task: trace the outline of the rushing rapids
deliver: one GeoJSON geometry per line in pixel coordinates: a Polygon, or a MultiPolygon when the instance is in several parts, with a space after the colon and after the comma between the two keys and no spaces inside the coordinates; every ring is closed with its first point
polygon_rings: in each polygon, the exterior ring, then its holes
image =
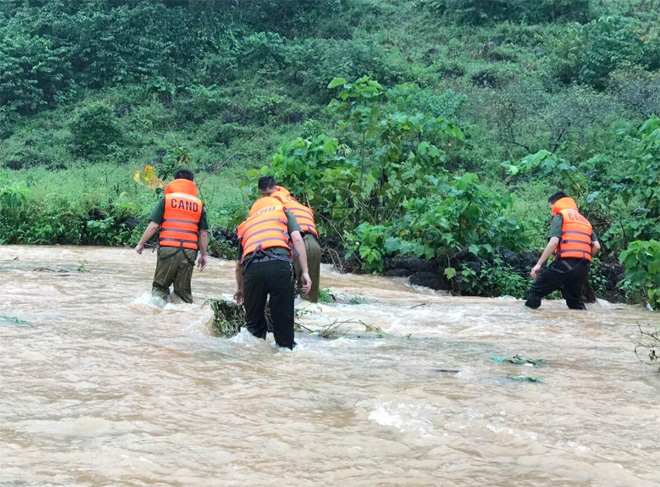
{"type": "Polygon", "coordinates": [[[326,485],[369,486],[558,486],[651,486],[657,483],[660,376],[640,363],[632,352],[639,335],[637,323],[655,323],[659,318],[644,309],[600,302],[584,312],[567,311],[563,302],[545,302],[539,311],[526,310],[518,300],[453,297],[381,277],[338,274],[324,267],[322,287],[331,289],[338,301],[328,305],[301,304],[300,322],[312,330],[335,324],[342,330],[338,339],[327,340],[306,332],[297,334],[298,347],[291,353],[243,333],[231,339],[218,339],[209,333],[210,309],[204,298],[230,298],[234,291],[233,262],[213,260],[205,271],[192,276],[196,304],[155,305],[149,295],[156,254],[139,256],[129,249],[66,247],[3,247],[0,313],[0,486],[197,486],[326,485]],[[492,359],[519,356],[545,359],[540,367],[502,363],[492,359]],[[360,322],[382,328],[383,333],[366,332],[360,322]],[[531,376],[543,382],[516,381],[531,376]]]}

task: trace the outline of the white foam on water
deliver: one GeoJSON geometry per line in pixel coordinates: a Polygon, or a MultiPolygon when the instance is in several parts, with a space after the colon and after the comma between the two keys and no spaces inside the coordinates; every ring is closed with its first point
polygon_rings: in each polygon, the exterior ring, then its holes
{"type": "Polygon", "coordinates": [[[272,334],[268,334],[265,340],[252,335],[246,328],[242,328],[238,334],[228,339],[230,342],[244,346],[251,349],[255,349],[272,352],[278,351],[270,345],[275,343],[272,334]]]}
{"type": "Polygon", "coordinates": [[[138,308],[143,308],[147,307],[156,310],[163,310],[168,303],[167,301],[154,296],[152,294],[150,291],[146,291],[132,301],[131,306],[138,308]]]}
{"type": "Polygon", "coordinates": [[[25,427],[26,431],[33,434],[38,434],[87,437],[121,433],[125,433],[137,429],[133,423],[126,421],[112,421],[99,417],[84,416],[77,418],[66,418],[58,421],[48,420],[29,420],[22,423],[25,427]]]}
{"type": "Polygon", "coordinates": [[[209,336],[213,336],[212,325],[215,318],[214,313],[211,307],[207,305],[203,305],[202,312],[201,316],[193,321],[183,329],[187,331],[191,331],[200,332],[205,335],[209,336]]]}
{"type": "Polygon", "coordinates": [[[42,353],[31,351],[24,351],[20,356],[22,359],[31,362],[39,362],[46,361],[49,359],[42,353]]]}
{"type": "Polygon", "coordinates": [[[428,418],[433,415],[435,408],[426,404],[415,404],[386,402],[386,403],[376,403],[374,410],[370,412],[368,419],[382,426],[394,428],[402,432],[414,432],[425,438],[430,438],[434,436],[434,430],[432,422],[428,418]]]}
{"type": "Polygon", "coordinates": [[[612,303],[604,299],[598,298],[596,298],[596,304],[603,308],[608,309],[623,309],[621,305],[614,303],[612,303]]]}
{"type": "Polygon", "coordinates": [[[166,312],[189,312],[193,310],[198,308],[198,305],[193,303],[177,302],[179,303],[171,302],[164,305],[165,306],[161,309],[166,312]]]}

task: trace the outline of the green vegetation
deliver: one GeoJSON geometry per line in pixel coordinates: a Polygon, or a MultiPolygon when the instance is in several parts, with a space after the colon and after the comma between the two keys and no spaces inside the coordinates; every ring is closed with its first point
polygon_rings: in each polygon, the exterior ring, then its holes
{"type": "MultiPolygon", "coordinates": [[[[383,270],[388,259],[402,254],[434,260],[460,247],[493,264],[489,267],[446,267],[443,278],[459,284],[460,293],[521,296],[529,281],[500,258],[502,247],[518,252],[543,246],[548,221],[547,196],[560,188],[572,192],[605,246],[594,276],[596,289],[607,288],[606,266],[623,262],[629,279],[623,286],[627,298],[659,305],[657,244],[660,240],[660,40],[658,0],[316,0],[253,0],[239,3],[205,0],[17,0],[0,3],[0,243],[135,244],[160,193],[159,180],[167,181],[181,164],[195,170],[212,227],[233,226],[244,217],[258,173],[273,174],[316,210],[323,234],[333,246],[342,248],[366,270],[383,270]]],[[[231,256],[231,244],[222,239],[211,243],[219,255],[231,256]]]]}
{"type": "Polygon", "coordinates": [[[336,297],[332,294],[331,290],[326,288],[321,288],[323,289],[319,289],[319,296],[318,301],[323,304],[329,304],[333,303],[336,299],[336,297]]]}
{"type": "Polygon", "coordinates": [[[658,371],[660,371],[659,363],[660,357],[660,326],[656,325],[649,325],[643,326],[639,324],[640,337],[636,347],[635,348],[635,353],[641,362],[653,367],[658,367],[658,371]]]}
{"type": "Polygon", "coordinates": [[[637,241],[631,242],[627,249],[622,252],[620,257],[621,262],[625,264],[629,281],[634,285],[638,285],[646,289],[649,303],[655,309],[660,309],[660,242],[654,240],[650,241],[637,241]]]}
{"type": "Polygon", "coordinates": [[[245,323],[245,310],[243,306],[231,301],[220,300],[208,300],[214,315],[214,319],[211,325],[211,332],[216,336],[226,338],[230,338],[238,334],[245,323]]]}
{"type": "Polygon", "coordinates": [[[545,359],[533,359],[522,357],[518,355],[514,355],[513,357],[509,358],[501,358],[493,357],[492,360],[496,362],[501,363],[516,365],[520,365],[536,367],[540,367],[545,365],[546,361],[545,359]]]}

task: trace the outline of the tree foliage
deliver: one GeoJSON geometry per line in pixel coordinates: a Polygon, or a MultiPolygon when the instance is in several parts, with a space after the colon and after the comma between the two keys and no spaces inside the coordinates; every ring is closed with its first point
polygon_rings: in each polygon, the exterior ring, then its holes
{"type": "MultiPolygon", "coordinates": [[[[458,245],[485,256],[493,246],[544,245],[546,197],[559,188],[570,191],[599,233],[605,251],[599,257],[611,264],[632,242],[658,241],[657,148],[653,141],[660,104],[660,45],[657,27],[658,0],[538,0],[423,0],[419,2],[348,0],[52,0],[0,1],[0,187],[15,196],[18,187],[27,191],[20,221],[6,205],[0,207],[4,240],[14,242],[124,242],[132,237],[121,224],[125,217],[144,218],[152,191],[131,194],[131,211],[107,206],[139,186],[130,181],[135,169],[149,166],[164,181],[182,164],[194,169],[201,179],[218,178],[228,181],[219,194],[207,194],[210,219],[227,224],[242,216],[248,194],[236,184],[249,168],[260,167],[275,154],[271,170],[313,203],[326,232],[352,248],[372,268],[379,268],[384,258],[399,253],[429,256],[458,245]],[[109,199],[89,204],[91,179],[39,194],[50,180],[111,163],[122,182],[102,176],[109,199]],[[27,220],[41,229],[37,237],[29,234],[27,220]]],[[[525,285],[518,277],[510,281],[513,289],[525,285]]]]}
{"type": "Polygon", "coordinates": [[[110,151],[113,144],[121,144],[122,134],[114,113],[112,109],[104,103],[96,102],[85,106],[78,110],[70,125],[74,150],[80,154],[88,156],[100,153],[106,153],[110,151]]]}
{"type": "Polygon", "coordinates": [[[367,268],[382,269],[384,256],[406,253],[429,258],[456,247],[468,247],[476,253],[489,254],[498,244],[520,249],[525,240],[519,236],[522,227],[515,220],[504,215],[504,211],[511,202],[511,197],[497,195],[480,185],[476,174],[453,176],[444,166],[446,159],[444,147],[461,142],[464,134],[457,125],[439,114],[422,110],[407,113],[401,110],[405,100],[405,107],[430,107],[428,94],[411,83],[388,89],[370,78],[363,77],[352,83],[337,77],[328,86],[339,91],[328,109],[337,116],[339,126],[345,135],[345,142],[322,135],[307,140],[299,139],[283,145],[273,159],[272,165],[261,168],[261,174],[272,174],[302,200],[313,207],[321,219],[322,227],[333,236],[344,241],[357,252],[367,268]]]}

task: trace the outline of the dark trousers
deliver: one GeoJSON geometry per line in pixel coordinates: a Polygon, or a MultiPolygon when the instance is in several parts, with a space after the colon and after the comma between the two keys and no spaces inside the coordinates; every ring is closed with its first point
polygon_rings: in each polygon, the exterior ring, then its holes
{"type": "Polygon", "coordinates": [[[532,286],[525,305],[531,308],[536,309],[540,307],[542,298],[557,290],[561,290],[563,297],[566,301],[567,306],[571,309],[582,310],[586,309],[581,299],[583,288],[588,276],[590,265],[588,261],[579,259],[559,259],[554,261],[551,265],[543,269],[541,273],[532,286]]]}
{"type": "Polygon", "coordinates": [[[265,339],[267,332],[267,324],[265,314],[265,308],[268,297],[270,296],[270,307],[273,332],[277,345],[291,349],[295,346],[294,335],[294,275],[291,263],[275,260],[266,262],[250,263],[244,271],[244,281],[243,286],[246,315],[246,327],[255,336],[265,339]]]}

